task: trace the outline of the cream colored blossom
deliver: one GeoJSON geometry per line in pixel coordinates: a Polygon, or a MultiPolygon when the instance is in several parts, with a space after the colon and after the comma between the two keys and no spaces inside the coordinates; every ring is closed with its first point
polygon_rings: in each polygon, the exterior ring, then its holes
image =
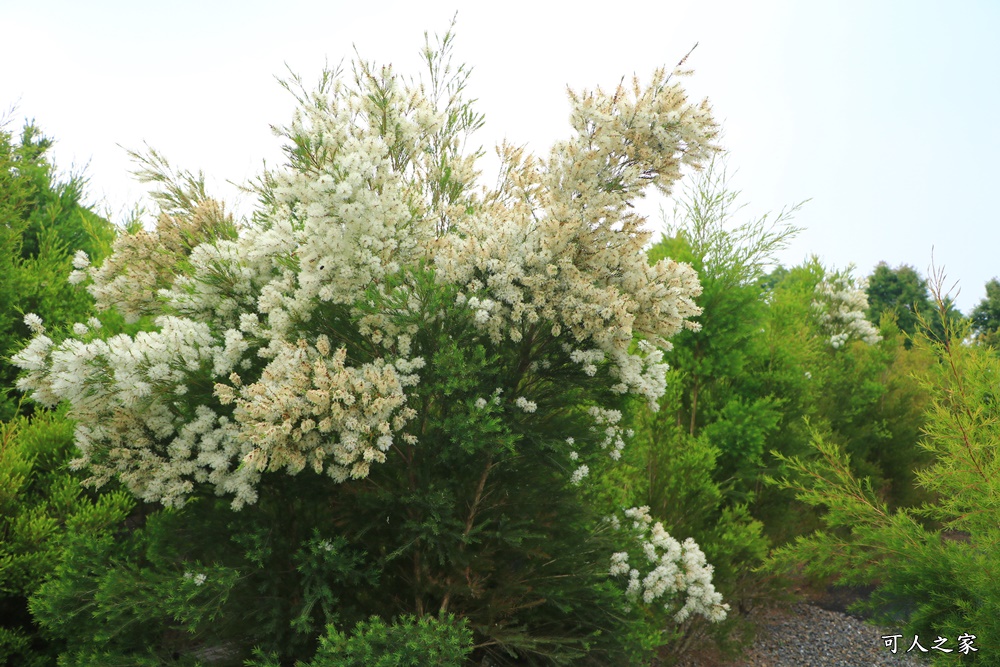
{"type": "MultiPolygon", "coordinates": [[[[667,339],[684,327],[695,327],[688,319],[700,312],[693,299],[701,290],[693,269],[666,259],[650,267],[643,248],[649,237],[631,204],[651,184],[667,193],[679,176],[682,163],[697,167],[712,153],[716,129],[706,104],[690,104],[680,86],[658,70],[647,87],[634,80],[632,88],[571,94],[573,138],[556,144],[547,161],[538,160],[511,146],[501,146],[502,176],[499,190],[487,193],[483,206],[453,224],[460,234],[439,238],[434,259],[441,278],[465,286],[469,304],[488,298],[495,307],[475,310],[474,320],[498,343],[511,329],[542,320],[551,322],[551,336],[558,337],[566,329],[577,343],[585,343],[608,357],[620,388],[646,397],[654,405],[665,388],[658,350],[630,352],[628,347],[638,334],[660,349],[670,349],[667,339]]],[[[586,373],[596,373],[595,363],[584,364],[586,373]]]]}
{"type": "Polygon", "coordinates": [[[33,334],[40,335],[44,333],[45,329],[41,317],[34,313],[28,313],[24,315],[23,320],[25,324],[33,334]]]}
{"type": "Polygon", "coordinates": [[[331,355],[325,355],[301,340],[297,345],[288,345],[268,365],[259,381],[241,388],[238,393],[225,385],[217,385],[216,394],[224,401],[236,400],[234,416],[239,436],[253,446],[251,462],[261,471],[283,469],[295,474],[307,466],[318,472],[325,471],[335,479],[364,476],[370,462],[382,463],[393,442],[392,433],[400,430],[416,413],[403,405],[406,400],[401,379],[394,366],[381,361],[354,368],[345,365],[346,350],[341,348],[331,355]]]}
{"type": "MultiPolygon", "coordinates": [[[[41,321],[28,316],[35,337],[13,360],[24,371],[17,385],[45,405],[68,401],[77,424],[78,468],[87,468],[97,486],[115,477],[141,499],[179,506],[200,484],[231,498],[235,507],[254,502],[261,474],[312,469],[341,482],[366,476],[401,444],[421,446],[416,434],[405,431],[416,413],[407,402],[426,363],[418,336],[423,324],[459,314],[490,343],[540,349],[557,337],[582,376],[655,403],[665,390],[664,349],[699,310],[693,300],[701,289],[691,267],[665,259],[650,267],[643,249],[649,236],[633,206],[650,184],[667,193],[685,165],[696,168],[712,153],[716,128],[706,103],[690,103],[679,83],[658,70],[647,85],[570,95],[572,134],[541,159],[506,144],[498,149],[503,167],[496,189],[476,189],[476,151],[462,153],[466,135],[452,128],[448,110],[437,107],[420,85],[400,78],[391,69],[360,64],[351,83],[341,78],[300,98],[301,108],[279,134],[288,140],[289,165],[262,176],[262,204],[251,221],[234,221],[220,204],[207,199],[163,213],[154,227],[119,235],[111,255],[96,267],[83,255],[74,258],[74,281],[87,283],[100,309],[115,309],[131,321],[151,316],[154,330],[110,337],[95,324],[75,326],[69,337],[58,343],[45,336],[41,321]],[[415,287],[399,277],[430,270],[440,286],[457,290],[454,311],[427,313],[415,287]],[[363,355],[347,354],[350,344],[364,349],[363,355]]],[[[625,443],[619,413],[594,407],[596,441],[616,459],[625,443]]],[[[527,420],[540,407],[515,389],[508,405],[499,389],[473,403],[478,410],[517,408],[527,420]]],[[[530,373],[548,372],[550,359],[530,359],[530,373]]],[[[578,483],[590,470],[580,464],[570,478],[578,483]]]]}
{"type": "Polygon", "coordinates": [[[161,215],[154,229],[121,233],[114,242],[112,255],[99,267],[90,267],[85,257],[74,258],[74,264],[78,270],[87,269],[93,281],[88,289],[94,297],[98,309],[116,308],[131,322],[145,315],[159,312],[157,302],[159,290],[168,287],[173,283],[181,262],[201,243],[232,232],[233,220],[218,202],[206,199],[187,215],[161,215]]]}

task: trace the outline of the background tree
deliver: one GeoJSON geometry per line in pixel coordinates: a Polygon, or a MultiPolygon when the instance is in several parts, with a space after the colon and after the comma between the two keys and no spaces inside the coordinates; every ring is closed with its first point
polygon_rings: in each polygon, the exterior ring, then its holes
{"type": "MultiPolygon", "coordinates": [[[[927,394],[911,376],[933,362],[923,351],[905,349],[904,338],[891,320],[884,320],[877,337],[867,320],[861,330],[861,338],[847,330],[835,331],[820,316],[831,307],[817,308],[820,286],[839,274],[823,267],[815,257],[796,267],[778,269],[767,278],[769,317],[766,328],[769,348],[764,364],[756,369],[772,394],[782,399],[783,417],[767,448],[784,456],[807,455],[815,431],[849,449],[857,473],[870,476],[885,499],[893,505],[918,503],[923,497],[914,493],[914,471],[927,461],[917,446],[927,394]]],[[[788,507],[796,502],[790,494],[767,486],[757,486],[759,498],[754,513],[763,520],[770,536],[779,544],[813,527],[816,515],[803,506],[789,514],[788,507]]],[[[777,474],[783,464],[769,455],[766,469],[769,475],[777,474]]],[[[840,320],[858,322],[858,315],[847,312],[840,320]]],[[[866,310],[859,300],[855,302],[856,313],[866,310]]]]}
{"type": "MultiPolygon", "coordinates": [[[[929,292],[927,282],[914,267],[904,264],[892,270],[885,262],[880,262],[868,279],[868,298],[869,302],[868,319],[875,324],[879,323],[885,314],[894,318],[899,329],[909,337],[916,335],[921,321],[928,323],[936,337],[943,339],[944,329],[937,316],[937,311],[929,292]]],[[[949,321],[954,324],[963,317],[949,297],[945,297],[949,321]]],[[[911,344],[908,339],[905,343],[907,347],[911,344]]]]}
{"type": "MultiPolygon", "coordinates": [[[[766,308],[759,282],[769,266],[775,264],[774,256],[799,230],[788,222],[801,205],[782,211],[773,219],[767,215],[737,225],[732,219],[742,211],[738,192],[727,188],[725,164],[714,160],[678,200],[673,223],[664,238],[648,252],[652,263],[668,256],[689,263],[698,273],[702,291],[697,300],[702,310],[695,318],[699,329],[680,332],[675,340],[673,367],[683,371],[682,413],[676,415],[693,437],[707,420],[717,417],[720,412],[741,412],[735,404],[744,402],[741,383],[752,381],[744,371],[760,345],[760,324],[766,308]]],[[[754,458],[754,451],[723,452],[724,459],[754,458]]],[[[768,412],[768,407],[761,402],[752,411],[768,412]]]]}
{"type": "Polygon", "coordinates": [[[1000,282],[995,278],[986,283],[985,287],[986,295],[976,306],[970,315],[972,331],[979,343],[1000,349],[1000,282]]]}
{"type": "Polygon", "coordinates": [[[920,318],[926,318],[934,312],[926,281],[914,267],[904,264],[892,269],[884,262],[880,262],[868,279],[869,320],[878,324],[884,314],[889,314],[895,317],[897,327],[908,336],[916,335],[920,318]]]}
{"type": "Polygon", "coordinates": [[[13,387],[17,370],[8,357],[24,344],[31,331],[23,321],[24,313],[41,313],[56,328],[65,328],[92,315],[93,298],[67,282],[77,250],[99,257],[109,248],[115,229],[83,203],[85,180],[80,174],[60,178],[46,155],[52,144],[33,123],[25,124],[18,139],[0,124],[0,663],[34,666],[54,664],[60,646],[43,637],[28,612],[28,599],[61,561],[67,530],[99,530],[119,519],[122,498],[84,493],[79,484],[83,477],[66,469],[73,454],[73,422],[66,418],[65,411],[32,413],[30,404],[18,415],[20,404],[13,387]]]}
{"type": "Polygon", "coordinates": [[[92,308],[93,300],[88,294],[71,286],[67,281],[74,255],[79,249],[97,258],[109,249],[115,233],[112,225],[85,205],[83,191],[85,180],[79,173],[60,180],[46,154],[53,143],[32,123],[25,125],[18,140],[0,123],[0,420],[10,419],[16,413],[18,397],[9,394],[18,370],[9,363],[9,358],[31,334],[22,320],[25,313],[35,313],[56,325],[85,320],[92,308]]]}
{"type": "Polygon", "coordinates": [[[33,667],[54,665],[61,646],[41,634],[29,613],[28,600],[62,561],[68,533],[107,533],[128,514],[133,502],[123,492],[99,495],[84,492],[80,484],[83,477],[66,469],[73,452],[73,423],[61,412],[38,412],[31,419],[21,416],[0,426],[0,663],[33,667]]]}

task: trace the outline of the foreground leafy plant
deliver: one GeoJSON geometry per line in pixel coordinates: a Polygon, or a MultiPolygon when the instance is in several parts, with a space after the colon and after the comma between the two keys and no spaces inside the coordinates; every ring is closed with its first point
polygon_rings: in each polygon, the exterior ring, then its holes
{"type": "MultiPolygon", "coordinates": [[[[461,667],[471,650],[471,632],[453,617],[446,617],[439,620],[433,617],[416,618],[412,616],[405,616],[388,626],[377,616],[358,623],[350,635],[339,632],[333,627],[328,628],[327,634],[320,638],[320,646],[315,657],[307,663],[297,663],[302,667],[421,667],[428,664],[443,667],[461,667]]],[[[266,656],[260,651],[256,651],[259,660],[247,661],[247,667],[281,667],[273,656],[266,656]]]]}

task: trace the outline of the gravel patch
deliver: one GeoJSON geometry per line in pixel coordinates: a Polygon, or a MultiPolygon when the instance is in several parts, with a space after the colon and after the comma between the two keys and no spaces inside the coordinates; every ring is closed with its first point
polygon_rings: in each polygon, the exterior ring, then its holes
{"type": "Polygon", "coordinates": [[[759,627],[758,640],[737,665],[749,667],[803,667],[807,666],[828,667],[852,667],[885,666],[919,667],[930,663],[913,653],[905,653],[913,638],[898,639],[896,655],[892,653],[881,637],[901,633],[897,630],[888,630],[870,625],[854,617],[838,612],[825,610],[809,604],[796,604],[784,612],[770,611],[766,617],[758,619],[759,627]]]}
{"type": "MultiPolygon", "coordinates": [[[[883,635],[901,634],[900,630],[888,630],[870,625],[856,618],[843,613],[822,609],[812,604],[798,603],[782,609],[766,609],[753,612],[749,617],[758,625],[757,640],[739,659],[724,663],[695,660],[685,663],[683,667],[924,667],[931,663],[923,654],[905,652],[914,638],[905,636],[898,640],[897,653],[893,654],[882,639],[883,635]]],[[[929,643],[921,641],[927,649],[929,643]]]]}

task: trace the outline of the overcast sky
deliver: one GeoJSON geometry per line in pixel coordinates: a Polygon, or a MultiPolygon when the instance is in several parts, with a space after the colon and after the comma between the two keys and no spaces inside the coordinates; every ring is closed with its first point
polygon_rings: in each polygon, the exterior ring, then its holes
{"type": "Polygon", "coordinates": [[[689,64],[696,74],[685,82],[693,97],[708,97],[723,128],[735,187],[742,190],[748,217],[808,199],[796,222],[805,229],[780,258],[792,265],[815,253],[837,269],[852,263],[865,275],[880,261],[911,264],[925,274],[932,256],[960,286],[959,307],[967,313],[983,296],[985,281],[1000,274],[1000,222],[993,195],[1000,187],[1000,2],[722,1],[619,3],[521,1],[486,3],[422,1],[368,3],[306,0],[222,2],[179,0],[154,4],[124,0],[0,0],[0,113],[16,105],[13,124],[32,117],[57,143],[53,154],[60,169],[87,166],[91,197],[118,214],[140,198],[144,189],[131,181],[125,148],[155,147],[179,166],[205,171],[215,192],[232,201],[237,193],[227,182],[243,182],[258,173],[263,161],[280,162],[279,142],[268,129],[289,119],[293,101],[274,81],[290,67],[312,81],[324,64],[350,60],[355,47],[364,58],[393,64],[399,71],[417,73],[424,30],[442,32],[458,11],[456,56],[475,67],[470,88],[488,122],[479,139],[488,148],[504,137],[541,152],[568,132],[566,87],[614,87],[623,75],[646,77],[658,64],[672,66],[698,42],[689,64]]]}

